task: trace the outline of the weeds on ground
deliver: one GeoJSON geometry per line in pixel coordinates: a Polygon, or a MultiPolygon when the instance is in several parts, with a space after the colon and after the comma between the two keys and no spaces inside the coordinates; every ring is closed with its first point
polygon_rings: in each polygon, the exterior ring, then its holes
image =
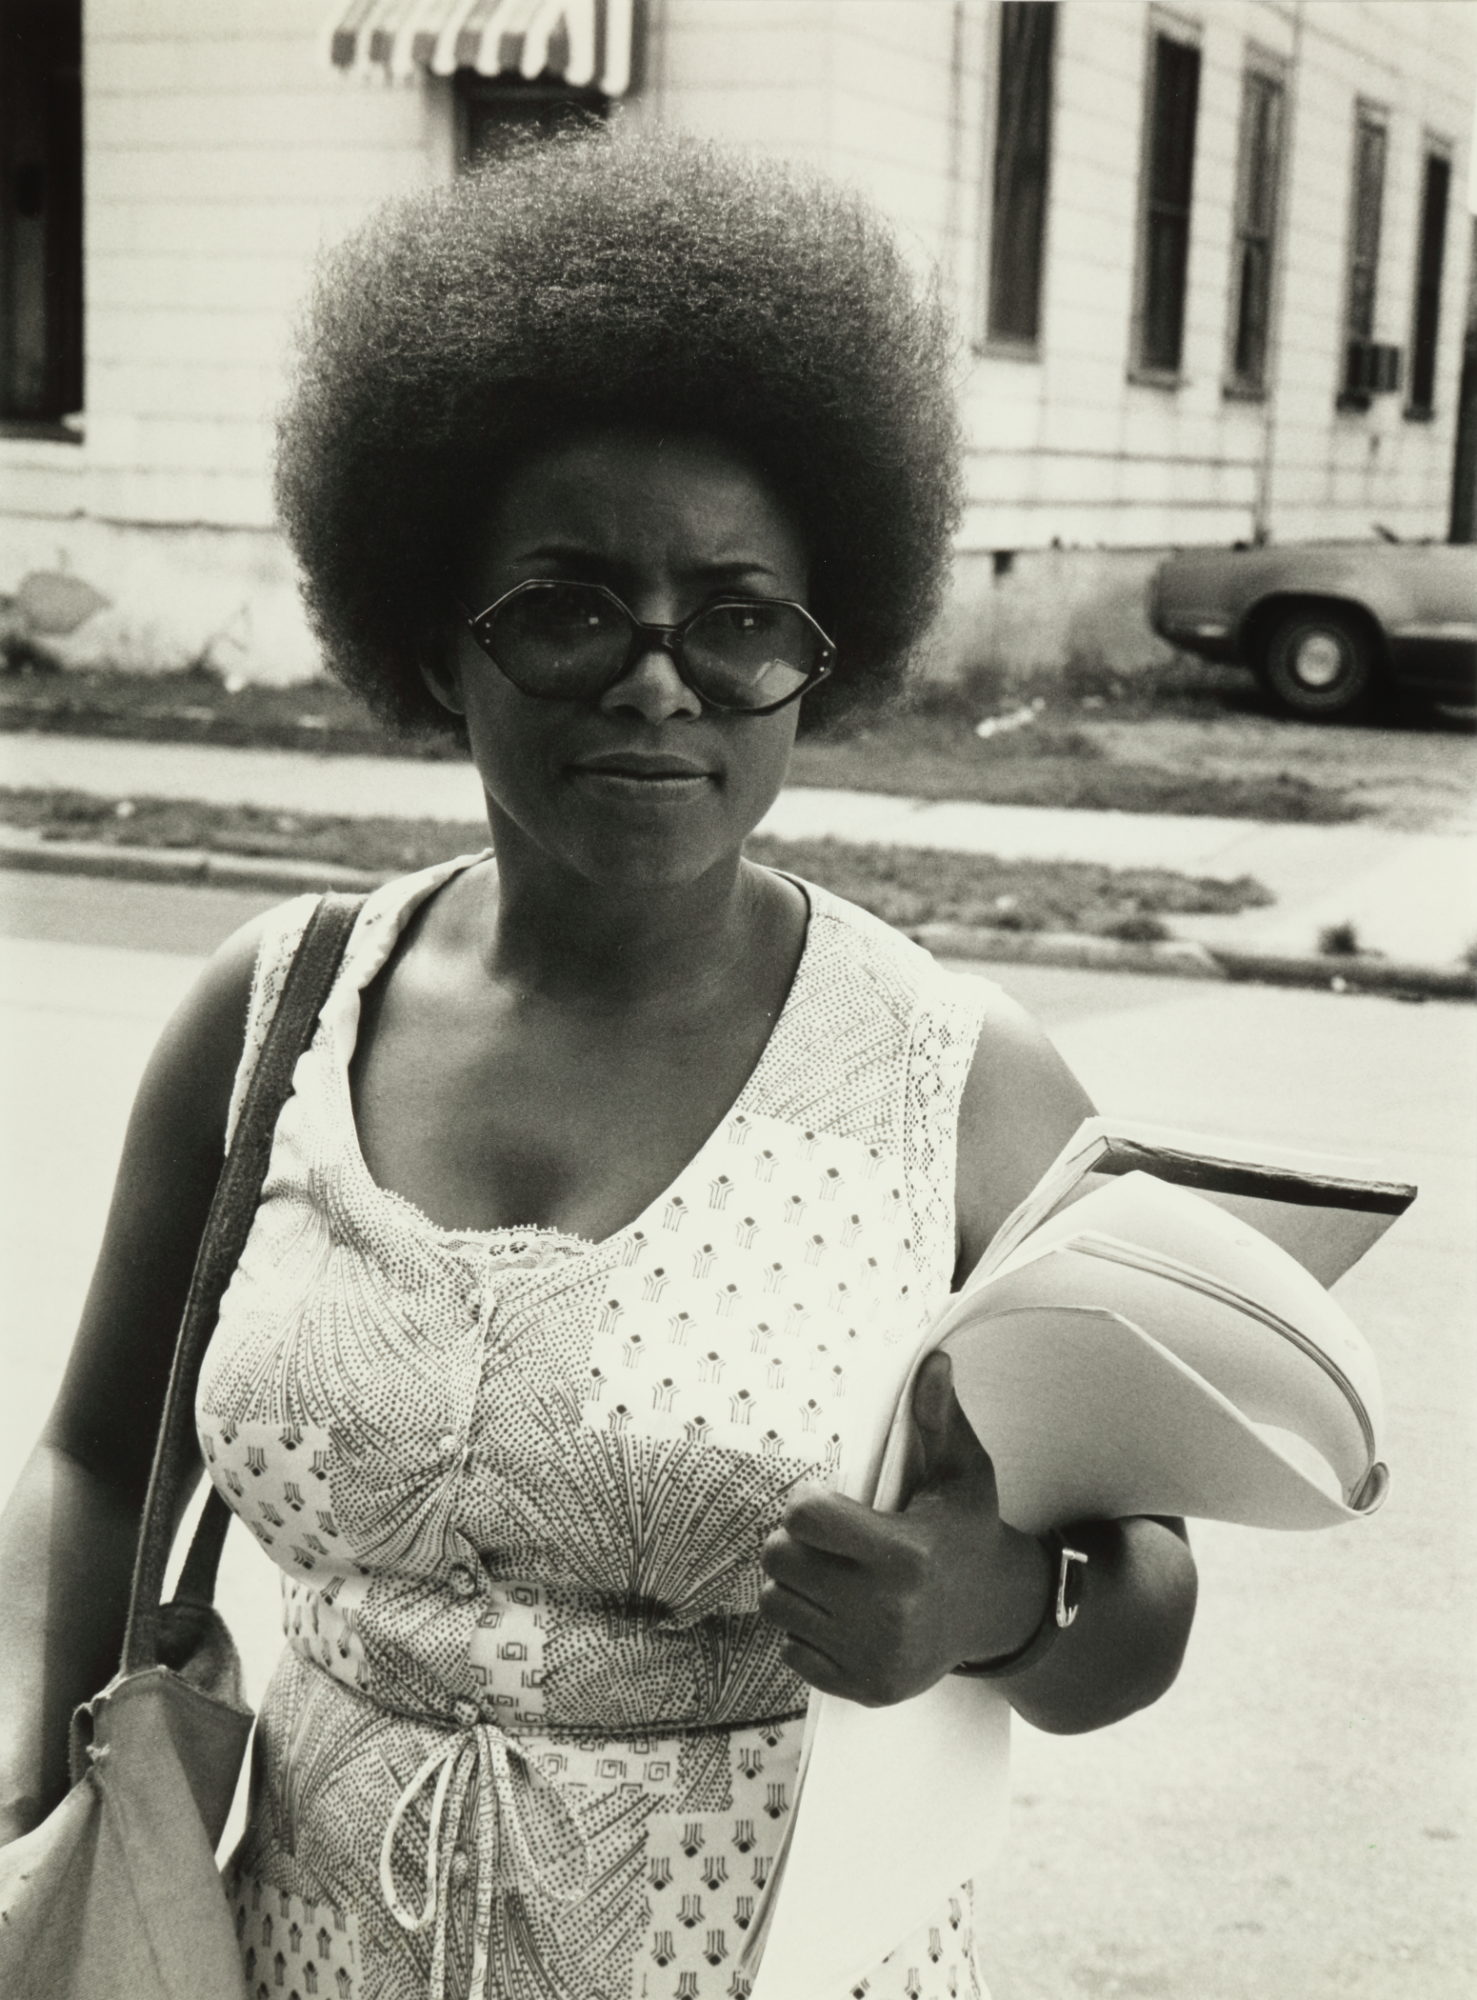
{"type": "Polygon", "coordinates": [[[1321,955],[1344,957],[1361,955],[1365,950],[1359,939],[1357,927],[1352,921],[1344,921],[1322,927],[1318,935],[1318,950],[1321,955]]]}
{"type": "Polygon", "coordinates": [[[1103,934],[1122,942],[1135,943],[1156,943],[1168,940],[1173,934],[1160,917],[1143,910],[1127,914],[1104,925],[1103,934]]]}
{"type": "Polygon", "coordinates": [[[0,729],[89,735],[137,740],[198,743],[456,760],[465,754],[450,736],[399,736],[373,717],[359,698],[326,676],[282,687],[229,681],[213,667],[201,666],[157,675],[118,671],[36,672],[13,669],[0,676],[0,729]]]}

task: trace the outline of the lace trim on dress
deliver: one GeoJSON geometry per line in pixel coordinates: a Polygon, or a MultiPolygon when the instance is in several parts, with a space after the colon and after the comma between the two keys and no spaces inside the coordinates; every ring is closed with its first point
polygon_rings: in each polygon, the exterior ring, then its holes
{"type": "Polygon", "coordinates": [[[938,971],[938,989],[917,1012],[908,1048],[902,1148],[908,1193],[921,1260],[926,1265],[953,1270],[958,1229],[956,1177],[959,1109],[983,1024],[988,998],[957,976],[938,971]]]}
{"type": "Polygon", "coordinates": [[[986,984],[947,972],[917,945],[869,914],[806,882],[812,908],[814,976],[802,994],[798,975],[791,1037],[767,1073],[774,1099],[761,1109],[803,1123],[824,1111],[827,1121],[867,1145],[901,1154],[916,1258],[921,1267],[953,1271],[957,1230],[955,1188],[959,1107],[988,1007],[986,984]],[[872,1022],[876,1048],[859,1044],[859,1023],[872,1022]],[[906,1041],[906,1061],[896,1064],[893,1035],[906,1041]]]}
{"type": "Polygon", "coordinates": [[[487,1263],[502,1269],[540,1269],[562,1257],[581,1254],[594,1246],[589,1239],[540,1225],[532,1224],[478,1232],[479,1241],[484,1250],[487,1263]]]}
{"type": "Polygon", "coordinates": [[[264,936],[256,959],[248,1004],[244,1046],[233,1084],[225,1137],[226,1148],[231,1144],[247,1088],[253,1075],[293,959],[318,898],[307,893],[271,912],[271,924],[264,936]]]}

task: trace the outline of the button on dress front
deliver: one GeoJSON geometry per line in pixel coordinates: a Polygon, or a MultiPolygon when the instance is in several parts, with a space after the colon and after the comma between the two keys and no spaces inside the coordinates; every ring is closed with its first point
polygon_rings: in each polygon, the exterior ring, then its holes
{"type": "MultiPolygon", "coordinates": [[[[362,997],[414,909],[475,856],[392,882],[368,900],[279,1124],[261,1204],[201,1373],[196,1418],[210,1477],[280,1569],[286,1646],[261,1708],[248,1830],[227,1872],[252,2000],[742,2000],[749,1982],[736,1964],[791,1811],[807,1691],[757,1612],[760,1550],[797,1485],[834,1479],[871,1368],[913,1344],[948,1288],[955,1256],[953,1180],[959,1101],[983,1018],[984,994],[866,914],[813,886],[805,946],[785,1007],[741,1095],[693,1159],[643,1214],[599,1244],[535,1229],[445,1229],[371,1179],[355,1135],[348,1079],[362,997]]],[[[967,1885],[849,1989],[872,2000],[933,2000],[980,1993],[967,1885]]],[[[278,911],[257,968],[237,1105],[311,904],[307,898],[278,911]]]]}

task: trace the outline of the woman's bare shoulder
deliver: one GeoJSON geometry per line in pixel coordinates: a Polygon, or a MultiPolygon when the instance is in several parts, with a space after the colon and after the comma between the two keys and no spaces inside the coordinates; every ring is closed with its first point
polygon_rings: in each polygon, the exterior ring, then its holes
{"type": "Polygon", "coordinates": [[[280,925],[286,909],[280,905],[244,923],[215,949],[164,1028],[144,1076],[134,1113],[183,1120],[218,1160],[224,1147],[227,1116],[236,1073],[243,1052],[255,969],[263,944],[280,925]]]}
{"type": "Polygon", "coordinates": [[[974,1265],[1007,1215],[1028,1192],[1085,1116],[1093,1110],[1089,1097],[1048,1037],[1027,1011],[991,982],[980,982],[985,987],[982,1027],[962,1097],[959,1120],[956,1193],[961,1275],[974,1265]]]}
{"type": "Polygon", "coordinates": [[[232,1088],[243,1048],[256,955],[279,913],[271,910],[238,929],[213,953],[164,1028],[141,1080],[128,1124],[104,1235],[67,1372],[46,1433],[51,1441],[124,1488],[141,1492],[178,1325],[197,1248],[221,1164],[232,1088]]]}

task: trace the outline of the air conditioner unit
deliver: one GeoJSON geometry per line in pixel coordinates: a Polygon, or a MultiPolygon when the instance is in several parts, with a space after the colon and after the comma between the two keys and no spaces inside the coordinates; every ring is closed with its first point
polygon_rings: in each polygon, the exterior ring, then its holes
{"type": "Polygon", "coordinates": [[[1368,341],[1350,341],[1346,354],[1345,393],[1360,394],[1391,393],[1399,389],[1401,369],[1401,350],[1393,345],[1368,341]]]}

